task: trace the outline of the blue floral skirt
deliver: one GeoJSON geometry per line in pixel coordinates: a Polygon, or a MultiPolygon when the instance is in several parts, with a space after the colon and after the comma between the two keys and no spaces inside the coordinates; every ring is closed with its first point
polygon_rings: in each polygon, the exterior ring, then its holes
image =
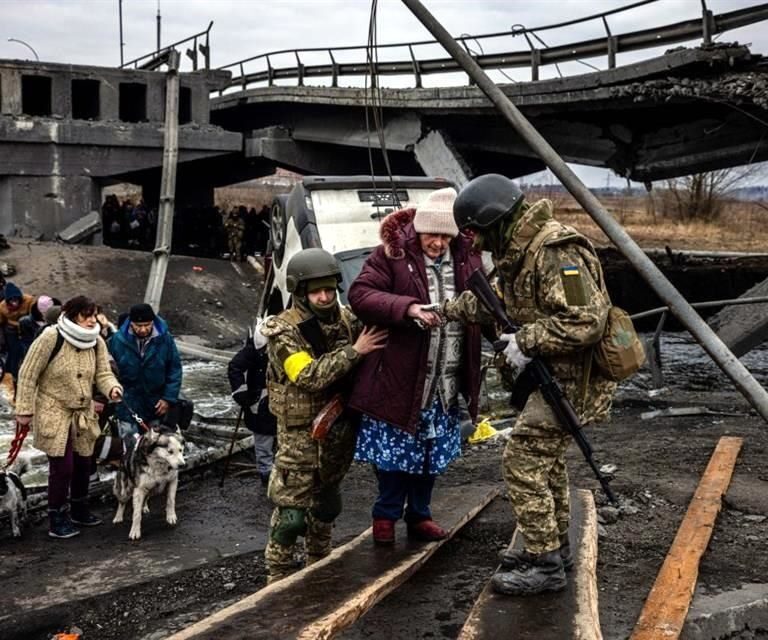
{"type": "Polygon", "coordinates": [[[458,407],[454,406],[446,413],[437,397],[431,407],[422,411],[417,432],[412,434],[381,420],[375,419],[365,414],[362,417],[356,445],[355,461],[372,463],[381,471],[397,471],[414,474],[440,475],[452,461],[461,455],[461,444],[458,407]]]}

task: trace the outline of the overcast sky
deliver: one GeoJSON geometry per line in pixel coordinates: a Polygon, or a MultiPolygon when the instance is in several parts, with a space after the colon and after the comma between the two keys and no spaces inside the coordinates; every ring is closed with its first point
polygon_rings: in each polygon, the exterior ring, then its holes
{"type": "MultiPolygon", "coordinates": [[[[210,21],[214,22],[211,32],[212,66],[219,67],[257,54],[285,49],[366,44],[371,2],[364,0],[159,0],[123,0],[124,57],[126,61],[154,50],[156,41],[156,17],[159,6],[162,17],[162,44],[173,42],[205,29],[210,21]]],[[[21,39],[35,49],[41,60],[65,63],[116,66],[120,63],[118,0],[0,0],[0,58],[33,58],[28,48],[7,38],[21,39]]],[[[516,24],[538,27],[630,4],[630,0],[421,0],[453,35],[507,31],[516,24]]],[[[607,18],[613,35],[701,16],[701,0],[662,0],[607,18]]],[[[399,0],[378,0],[378,43],[430,40],[430,35],[399,0]]],[[[601,20],[540,33],[549,46],[605,35],[601,20]]],[[[719,41],[751,43],[753,52],[768,54],[768,29],[765,22],[719,36],[719,41]]],[[[523,38],[509,36],[481,43],[484,51],[514,51],[528,48],[523,38]]],[[[757,4],[758,0],[707,0],[707,5],[715,14],[757,4]]],[[[448,82],[466,83],[466,77],[457,73],[451,80],[436,75],[424,81],[427,86],[448,82]]],[[[605,174],[586,169],[583,175],[591,185],[606,183],[605,174]]],[[[652,50],[619,56],[618,65],[654,55],[652,50]]],[[[590,69],[581,63],[559,66],[563,74],[582,73],[590,69]]],[[[438,48],[422,47],[418,55],[424,58],[446,55],[438,48]]],[[[546,66],[541,77],[556,76],[559,70],[546,66]]],[[[606,66],[605,58],[585,61],[602,69],[606,66]]],[[[525,71],[509,72],[513,79],[526,79],[525,71]]],[[[391,53],[398,60],[408,55],[405,49],[391,53]]],[[[327,60],[324,53],[318,58],[304,57],[305,62],[327,60]]],[[[284,57],[287,66],[294,58],[284,57]]],[[[362,54],[349,54],[358,59],[362,54]]]]}

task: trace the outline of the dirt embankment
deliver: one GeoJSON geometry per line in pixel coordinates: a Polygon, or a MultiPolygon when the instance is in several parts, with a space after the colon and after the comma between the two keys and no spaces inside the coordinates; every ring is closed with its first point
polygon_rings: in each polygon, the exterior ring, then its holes
{"type": "MultiPolygon", "coordinates": [[[[17,270],[16,274],[7,278],[21,287],[23,291],[35,295],[46,294],[65,300],[77,294],[89,295],[102,305],[112,320],[135,303],[143,300],[151,262],[151,253],[117,249],[101,246],[88,246],[16,241],[11,241],[11,248],[0,253],[0,261],[12,264],[17,270]]],[[[222,348],[233,346],[242,340],[255,315],[262,278],[248,263],[236,263],[236,268],[228,261],[178,256],[173,256],[170,261],[160,312],[167,321],[176,336],[197,335],[209,346],[222,348]]]]}

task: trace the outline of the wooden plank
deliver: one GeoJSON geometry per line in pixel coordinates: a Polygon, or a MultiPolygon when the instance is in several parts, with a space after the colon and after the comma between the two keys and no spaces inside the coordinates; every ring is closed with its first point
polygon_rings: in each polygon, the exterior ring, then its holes
{"type": "Polygon", "coordinates": [[[721,437],[700,482],[630,638],[630,640],[654,640],[662,637],[671,640],[679,637],[685,621],[696,584],[700,559],[707,548],[722,501],[722,496],[726,493],[743,440],[737,437],[721,437]]]}
{"type": "MultiPolygon", "coordinates": [[[[564,640],[570,638],[581,640],[602,640],[599,621],[596,571],[597,549],[597,521],[594,501],[591,491],[577,490],[572,493],[570,535],[575,567],[568,574],[568,584],[565,590],[557,593],[546,593],[533,597],[514,597],[498,594],[493,591],[489,582],[476,601],[459,635],[457,640],[494,640],[498,638],[508,638],[538,640],[564,640]]],[[[509,548],[522,548],[523,540],[516,529],[509,548]]]]}
{"type": "Polygon", "coordinates": [[[345,545],[336,549],[325,559],[295,574],[261,590],[172,636],[169,640],[235,640],[247,637],[251,640],[279,638],[283,640],[293,639],[312,640],[329,638],[354,622],[376,603],[404,582],[436,552],[439,547],[449,539],[501,492],[497,485],[464,485],[440,488],[436,493],[433,510],[440,523],[450,532],[446,540],[429,543],[408,540],[403,527],[398,529],[397,542],[391,548],[373,545],[370,528],[345,545]]]}

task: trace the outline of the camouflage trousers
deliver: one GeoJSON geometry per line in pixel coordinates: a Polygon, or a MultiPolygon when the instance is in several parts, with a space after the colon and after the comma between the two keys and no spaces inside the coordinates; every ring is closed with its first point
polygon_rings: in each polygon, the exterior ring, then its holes
{"type": "MultiPolygon", "coordinates": [[[[268,572],[268,584],[290,575],[302,567],[301,554],[301,549],[298,543],[290,545],[282,544],[273,538],[271,534],[280,524],[280,519],[285,516],[285,508],[275,507],[270,520],[270,536],[265,551],[265,559],[268,572]]],[[[306,567],[326,556],[331,552],[332,546],[331,540],[333,524],[320,521],[308,510],[305,515],[305,533],[304,543],[306,554],[306,567]]]]}
{"type": "Polygon", "coordinates": [[[539,393],[533,393],[519,416],[503,454],[502,469],[518,528],[524,537],[526,550],[534,554],[541,554],[558,548],[567,535],[569,523],[569,495],[568,478],[565,457],[571,438],[561,427],[539,393]]]}
{"type": "Polygon", "coordinates": [[[236,234],[238,235],[228,235],[228,242],[230,257],[235,256],[239,256],[241,251],[242,241],[242,235],[236,234]]]}

